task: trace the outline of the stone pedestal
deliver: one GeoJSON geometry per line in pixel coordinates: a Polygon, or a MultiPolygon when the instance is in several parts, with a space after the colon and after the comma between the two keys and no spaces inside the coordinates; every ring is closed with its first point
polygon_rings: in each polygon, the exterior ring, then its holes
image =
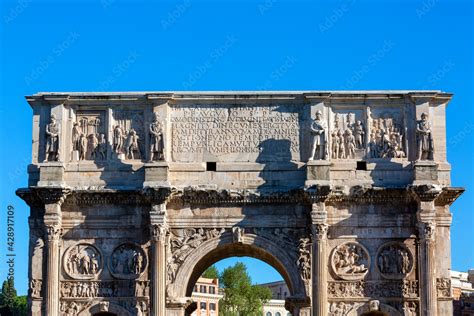
{"type": "Polygon", "coordinates": [[[331,162],[327,160],[315,160],[311,161],[308,161],[307,166],[307,179],[305,183],[306,186],[319,185],[328,185],[330,182],[330,172],[331,162]]]}
{"type": "Polygon", "coordinates": [[[60,162],[48,162],[39,164],[40,175],[38,185],[39,186],[43,187],[60,186],[64,185],[64,177],[65,165],[60,162]]]}
{"type": "Polygon", "coordinates": [[[414,169],[414,177],[413,184],[415,185],[432,184],[438,182],[438,166],[436,162],[426,160],[422,160],[414,163],[413,167],[414,169]]]}
{"type": "Polygon", "coordinates": [[[151,163],[147,163],[144,165],[145,173],[145,180],[143,186],[146,187],[157,187],[168,186],[170,185],[169,180],[169,166],[167,162],[153,162],[151,163]]]}

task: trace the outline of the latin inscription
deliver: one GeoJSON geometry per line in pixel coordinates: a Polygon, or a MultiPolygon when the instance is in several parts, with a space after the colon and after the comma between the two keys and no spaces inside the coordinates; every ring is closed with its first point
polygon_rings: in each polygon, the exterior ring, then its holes
{"type": "MultiPolygon", "coordinates": [[[[178,157],[182,154],[202,153],[206,152],[216,156],[228,154],[260,154],[264,151],[268,152],[270,157],[272,153],[279,156],[285,155],[289,157],[299,154],[299,116],[295,107],[289,106],[242,107],[236,106],[226,106],[218,107],[200,106],[198,107],[179,107],[173,108],[171,116],[172,130],[172,152],[174,157],[178,157]]],[[[273,160],[283,160],[278,158],[273,160]]]]}

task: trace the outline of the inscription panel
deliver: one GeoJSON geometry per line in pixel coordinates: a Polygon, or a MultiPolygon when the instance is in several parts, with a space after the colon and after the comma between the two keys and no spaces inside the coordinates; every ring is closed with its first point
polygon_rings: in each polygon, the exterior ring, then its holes
{"type": "Polygon", "coordinates": [[[301,107],[288,105],[282,106],[248,106],[226,105],[219,106],[213,105],[192,105],[188,106],[176,106],[172,108],[170,118],[172,129],[172,160],[184,162],[195,161],[255,161],[259,162],[300,160],[300,123],[299,125],[301,107]]]}

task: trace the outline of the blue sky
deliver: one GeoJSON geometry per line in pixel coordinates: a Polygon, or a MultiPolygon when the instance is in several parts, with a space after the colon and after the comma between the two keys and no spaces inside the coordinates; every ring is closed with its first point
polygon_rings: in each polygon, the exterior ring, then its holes
{"type": "MultiPolygon", "coordinates": [[[[452,185],[467,187],[467,192],[453,205],[452,248],[452,265],[455,270],[474,268],[473,163],[474,128],[473,111],[473,2],[456,0],[388,1],[347,0],[343,1],[294,1],[272,0],[250,1],[200,1],[196,0],[162,1],[90,0],[78,1],[1,0],[0,29],[1,58],[0,83],[0,122],[3,132],[1,151],[0,280],[6,276],[6,213],[8,205],[14,205],[16,225],[16,282],[19,293],[27,293],[27,206],[14,195],[15,188],[27,186],[26,168],[31,158],[31,111],[23,96],[41,91],[127,91],[160,90],[285,90],[392,89],[438,89],[456,94],[447,111],[448,156],[453,168],[452,185]]],[[[251,270],[256,282],[273,281],[276,276],[253,264],[251,270]]]]}

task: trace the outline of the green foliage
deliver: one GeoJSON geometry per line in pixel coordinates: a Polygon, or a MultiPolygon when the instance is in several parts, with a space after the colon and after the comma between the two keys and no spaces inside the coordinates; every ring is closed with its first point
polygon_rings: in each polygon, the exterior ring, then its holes
{"type": "Polygon", "coordinates": [[[0,306],[4,307],[8,307],[12,309],[15,305],[15,299],[17,294],[14,286],[14,282],[12,278],[9,279],[4,281],[2,287],[2,289],[0,295],[0,306]]]}
{"type": "Polygon", "coordinates": [[[18,296],[15,288],[13,279],[8,279],[3,282],[2,288],[0,294],[0,315],[27,316],[27,296],[18,296]]]}
{"type": "Polygon", "coordinates": [[[217,269],[214,265],[211,265],[202,275],[202,277],[207,278],[214,279],[218,279],[219,277],[219,273],[217,269]]]}
{"type": "Polygon", "coordinates": [[[224,296],[220,303],[220,313],[224,316],[258,316],[262,315],[262,306],[271,299],[272,294],[270,289],[256,285],[252,285],[251,280],[246,267],[243,263],[237,262],[234,266],[226,268],[220,276],[220,284],[224,291],[224,296]]]}

